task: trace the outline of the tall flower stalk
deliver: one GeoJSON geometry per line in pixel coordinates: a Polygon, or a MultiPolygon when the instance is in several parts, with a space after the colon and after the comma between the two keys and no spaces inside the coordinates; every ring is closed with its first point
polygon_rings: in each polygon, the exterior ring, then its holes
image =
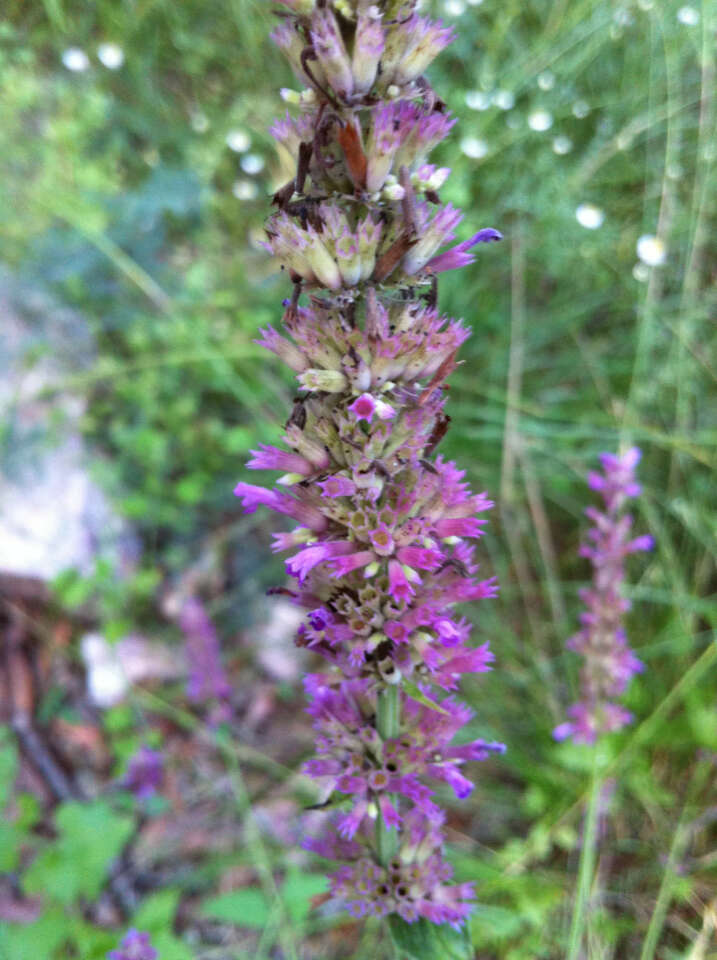
{"type": "Polygon", "coordinates": [[[581,628],[567,643],[568,649],[578,652],[584,657],[580,677],[581,699],[568,709],[569,720],[554,729],[554,738],[561,740],[571,737],[576,743],[594,743],[601,734],[618,730],[631,721],[631,715],[616,699],[625,692],[632,675],[643,670],[643,665],[628,646],[622,619],[630,604],[620,593],[625,576],[624,568],[625,558],[633,552],[652,549],[653,541],[650,535],[631,537],[632,517],[624,512],[625,503],[642,492],[635,476],[635,470],[641,456],[640,450],[634,446],[621,457],[608,453],[600,454],[602,472],[589,472],[588,485],[602,496],[603,510],[588,506],[585,512],[593,524],[579,553],[590,560],[593,568],[592,584],[580,593],[586,608],[580,616],[581,628]]]}
{"type": "Polygon", "coordinates": [[[290,595],[308,614],[296,641],[326,659],[326,669],[305,679],[316,736],[316,754],[305,769],[321,785],[333,818],[323,834],[306,842],[308,848],[341,864],[330,876],[331,891],[355,915],[392,915],[459,927],[471,908],[472,884],[451,884],[452,872],[443,855],[445,815],[434,795],[435,784],[448,784],[461,799],[473,789],[464,766],[503,751],[503,745],[479,739],[453,743],[473,714],[453,696],[462,674],[489,671],[493,656],[487,645],[469,645],[470,624],[453,612],[457,603],[494,597],[495,578],[479,579],[473,552],[492,504],[485,494],[472,494],[456,466],[433,453],[446,431],[445,381],[470,330],[437,310],[437,276],[473,262],[474,246],[501,238],[495,229],[483,229],[451,248],[462,213],[439,199],[439,190],[451,171],[427,163],[430,150],[448,134],[455,122],[422,73],[454,37],[451,29],[416,14],[416,0],[285,0],[273,38],[288,58],[304,89],[282,93],[297,110],[276,122],[271,132],[296,163],[296,175],[273,197],[278,211],[268,220],[266,247],[288,273],[294,292],[284,303],[284,334],[268,326],[259,342],[294,370],[301,390],[285,426],[284,449],[261,445],[247,466],[283,473],[272,489],[241,482],[235,491],[248,513],[263,505],[297,522],[292,531],[275,535],[274,550],[291,552],[285,566],[297,585],[290,595]]]}
{"type": "Polygon", "coordinates": [[[588,901],[595,865],[598,842],[598,810],[603,783],[600,738],[605,734],[620,729],[631,721],[631,715],[617,700],[625,691],[633,675],[643,670],[643,665],[628,646],[622,619],[630,604],[622,594],[625,558],[633,552],[652,549],[653,541],[650,535],[632,537],[632,517],[624,511],[626,502],[642,492],[634,474],[642,453],[635,446],[621,456],[603,452],[600,457],[602,470],[588,473],[588,483],[603,499],[603,510],[588,506],[585,513],[593,523],[579,553],[591,561],[593,572],[591,585],[580,592],[586,608],[581,615],[581,629],[568,642],[567,647],[583,655],[580,677],[581,699],[568,708],[568,719],[552,732],[556,740],[571,738],[576,743],[588,744],[593,746],[591,779],[585,815],[576,894],[568,940],[567,960],[580,960],[588,901]]]}

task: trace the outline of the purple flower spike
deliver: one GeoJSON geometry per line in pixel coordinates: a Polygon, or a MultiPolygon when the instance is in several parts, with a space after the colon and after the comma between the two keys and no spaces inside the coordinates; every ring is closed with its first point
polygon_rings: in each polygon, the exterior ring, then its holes
{"type": "Polygon", "coordinates": [[[211,700],[228,701],[232,689],[222,663],[220,643],[214,626],[202,602],[197,597],[189,597],[182,604],[179,614],[179,625],[185,639],[185,650],[189,671],[187,695],[192,702],[203,702],[211,700]]]}
{"type": "MultiPolygon", "coordinates": [[[[473,714],[453,696],[464,674],[490,672],[494,658],[487,641],[472,645],[470,622],[456,611],[458,604],[495,598],[498,589],[494,576],[480,577],[475,556],[492,501],[469,490],[463,471],[434,452],[447,427],[446,381],[471,327],[442,314],[424,294],[442,272],[473,262],[472,247],[502,238],[490,228],[449,249],[463,214],[436,196],[451,173],[428,162],[428,154],[456,124],[422,73],[454,37],[454,29],[417,15],[417,0],[394,3],[286,0],[273,37],[306,90],[285,95],[299,110],[276,121],[270,129],[285,159],[296,163],[296,175],[274,197],[277,209],[266,224],[266,246],[293,283],[293,296],[284,301],[282,332],[267,325],[258,341],[294,371],[300,390],[282,438],[286,449],[262,444],[250,453],[249,469],[283,471],[273,488],[240,482],[234,491],[248,514],[263,506],[295,522],[294,529],[274,534],[274,552],[286,552],[292,600],[307,613],[295,642],[323,660],[323,669],[304,678],[317,749],[303,768],[336,809],[330,826],[306,847],[340,863],[330,874],[330,891],[355,916],[386,916],[461,926],[472,907],[473,885],[455,883],[444,855],[444,814],[437,799],[447,784],[460,800],[472,792],[474,764],[491,761],[505,750],[503,744],[464,736],[473,714]]],[[[622,673],[635,666],[623,650],[622,673]]]]}
{"type": "Polygon", "coordinates": [[[131,792],[139,799],[146,799],[156,794],[162,783],[164,772],[164,758],[160,752],[143,745],[139,749],[130,760],[122,785],[131,792]]]}
{"type": "Polygon", "coordinates": [[[140,932],[135,929],[130,929],[121,942],[119,949],[110,951],[107,955],[107,960],[158,960],[159,955],[157,950],[151,945],[149,933],[140,932]]]}
{"type": "Polygon", "coordinates": [[[577,743],[593,744],[600,735],[620,729],[631,721],[631,714],[620,705],[614,702],[614,698],[624,693],[633,675],[643,670],[644,666],[627,645],[622,618],[629,605],[620,593],[624,578],[624,558],[632,552],[652,549],[653,539],[649,534],[630,539],[632,517],[620,511],[629,498],[639,495],[641,488],[635,479],[634,471],[641,456],[639,448],[631,448],[621,458],[608,452],[601,455],[602,473],[590,472],[587,485],[602,496],[605,506],[604,512],[591,507],[585,511],[593,523],[580,550],[581,555],[590,559],[593,566],[593,581],[591,587],[580,592],[586,608],[581,615],[582,629],[568,641],[568,648],[582,654],[584,659],[581,675],[582,700],[568,709],[568,720],[554,729],[553,737],[560,741],[571,738],[577,743]]]}

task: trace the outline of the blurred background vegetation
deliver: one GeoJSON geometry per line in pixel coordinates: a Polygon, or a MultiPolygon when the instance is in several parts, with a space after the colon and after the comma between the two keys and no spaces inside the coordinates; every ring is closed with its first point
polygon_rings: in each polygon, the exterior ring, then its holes
{"type": "MultiPolygon", "coordinates": [[[[6,0],[0,24],[0,302],[21,333],[0,364],[10,368],[0,412],[0,470],[8,483],[24,469],[43,470],[60,436],[81,435],[84,468],[107,499],[117,528],[102,522],[88,563],[20,572],[50,582],[49,598],[29,607],[6,577],[1,615],[26,630],[18,648],[32,665],[33,718],[50,751],[83,787],[81,799],[42,795],[8,727],[0,748],[2,959],[102,958],[129,924],[154,932],[161,958],[382,957],[387,949],[376,926],[308,907],[323,888],[322,868],[297,850],[299,835],[279,828],[313,797],[296,772],[310,743],[288,629],[281,635],[287,670],[256,659],[273,614],[264,590],[283,581],[282,563],[270,555],[267,517],[241,517],[232,493],[250,446],[277,440],[295,389],[288,374],[252,343],[260,326],[278,320],[287,285],[258,246],[272,191],[288,178],[266,128],[284,109],[277,90],[296,83],[267,37],[274,17],[269,0],[93,0],[6,0]],[[187,700],[179,677],[134,686],[104,710],[86,696],[82,635],[90,629],[110,643],[138,634],[178,651],[184,641],[172,617],[172,596],[189,581],[204,597],[218,630],[235,692],[231,719],[218,726],[187,700]],[[167,752],[170,785],[147,807],[116,786],[132,751],[143,742],[167,752]],[[137,879],[138,901],[129,914],[105,901],[109,865],[121,850],[137,879]],[[78,744],[78,729],[99,753],[94,767],[78,744]],[[119,541],[131,541],[130,560],[118,558],[119,541]]],[[[476,879],[480,902],[470,927],[477,958],[561,958],[569,922],[589,764],[588,752],[550,738],[575,690],[576,662],[563,646],[575,627],[587,565],[576,557],[588,495],[584,477],[600,452],[635,443],[644,451],[636,528],[654,534],[656,550],[634,561],[628,635],[647,668],[628,693],[636,724],[605,744],[610,777],[601,815],[601,851],[591,904],[590,958],[700,960],[717,957],[714,761],[717,744],[715,661],[715,342],[717,205],[715,79],[717,8],[707,0],[686,6],[675,0],[448,0],[423,5],[458,27],[458,39],[431,69],[432,84],[462,121],[434,156],[454,172],[440,196],[467,211],[461,238],[486,225],[502,229],[506,242],[481,250],[477,264],[442,281],[440,306],[474,327],[448,400],[453,426],[441,449],[499,501],[481,563],[501,581],[501,599],[475,610],[478,640],[490,639],[497,658],[495,673],[464,686],[478,734],[506,741],[507,755],[476,770],[477,790],[452,823],[453,858],[461,879],[476,879]]],[[[0,572],[14,570],[13,561],[0,542],[0,572]]]]}

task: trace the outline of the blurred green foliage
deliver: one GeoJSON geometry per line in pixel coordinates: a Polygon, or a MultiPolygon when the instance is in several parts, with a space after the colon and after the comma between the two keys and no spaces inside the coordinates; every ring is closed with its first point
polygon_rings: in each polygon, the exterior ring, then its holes
{"type": "MultiPolygon", "coordinates": [[[[434,86],[462,121],[435,157],[454,171],[441,197],[466,208],[464,231],[496,225],[507,240],[480,252],[478,264],[441,281],[440,306],[474,326],[448,404],[454,427],[441,448],[500,501],[495,524],[484,542],[484,568],[499,573],[502,599],[479,609],[478,637],[489,638],[498,657],[495,673],[464,687],[476,712],[475,733],[508,742],[506,758],[479,776],[472,836],[455,836],[458,877],[476,880],[480,902],[470,927],[478,956],[523,960],[560,957],[567,930],[589,765],[583,750],[550,740],[575,682],[575,660],[562,652],[580,609],[576,592],[587,569],[575,558],[587,493],[583,477],[599,451],[632,442],[642,446],[645,493],[635,525],[654,534],[658,546],[631,591],[630,639],[647,668],[627,697],[638,722],[607,747],[614,792],[603,828],[604,853],[591,957],[638,957],[659,890],[668,882],[668,914],[657,931],[661,959],[716,956],[688,953],[716,897],[715,861],[699,832],[679,878],[663,866],[680,814],[697,821],[710,793],[687,794],[700,753],[717,750],[714,665],[715,389],[714,318],[717,208],[714,5],[694,3],[692,26],[676,0],[487,0],[481,3],[426,4],[458,23],[458,39],[430,72],[434,86]],[[665,249],[664,263],[651,267],[639,260],[635,248],[642,235],[658,235],[665,249]],[[575,213],[585,203],[598,208],[596,229],[583,227],[575,213]]],[[[0,26],[0,237],[6,267],[82,312],[96,342],[96,355],[49,391],[87,400],[82,429],[95,454],[94,473],[142,538],[141,570],[123,584],[101,565],[92,579],[67,573],[57,587],[69,607],[96,595],[111,636],[156,617],[151,600],[161,577],[182,572],[207,538],[223,530],[234,567],[222,616],[235,627],[246,615],[241,593],[276,575],[266,551],[266,531],[239,517],[231,493],[251,445],[277,439],[292,396],[291,380],[251,342],[261,324],[278,320],[286,286],[257,246],[271,191],[285,179],[266,130],[283,108],[276,91],[293,80],[268,40],[272,5],[262,0],[37,1],[7,0],[0,26]],[[103,42],[117,44],[124,60],[115,70],[104,66],[96,53],[103,42]],[[69,70],[62,62],[74,47],[87,53],[87,69],[69,70]],[[227,145],[237,131],[251,142],[242,153],[227,145]]],[[[85,920],[76,898],[96,894],[105,866],[127,835],[126,819],[99,800],[83,809],[83,818],[104,840],[81,875],[70,865],[86,853],[76,804],[57,810],[54,840],[32,833],[38,814],[29,795],[20,793],[14,818],[0,825],[0,869],[13,872],[28,843],[38,854],[22,875],[24,890],[44,893],[45,912],[30,928],[12,925],[0,935],[2,957],[101,957],[117,939],[85,920]]],[[[191,955],[170,933],[180,891],[151,896],[137,922],[167,939],[161,960],[191,955]]],[[[5,740],[0,755],[0,792],[13,780],[14,753],[5,740]]],[[[265,893],[248,888],[240,896],[256,896],[255,919],[273,908],[265,893]]],[[[226,897],[203,907],[230,920],[226,897]]],[[[275,850],[274,866],[283,872],[288,851],[275,850]]],[[[375,957],[379,947],[370,939],[360,955],[375,957]]]]}

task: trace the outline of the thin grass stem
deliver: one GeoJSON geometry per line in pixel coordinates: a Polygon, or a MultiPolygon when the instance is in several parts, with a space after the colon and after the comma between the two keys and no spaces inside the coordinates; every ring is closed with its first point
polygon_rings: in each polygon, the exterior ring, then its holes
{"type": "Polygon", "coordinates": [[[583,838],[578,874],[578,885],[571,923],[567,960],[579,960],[586,927],[589,922],[587,906],[594,873],[597,849],[597,834],[598,812],[602,783],[598,753],[599,749],[596,745],[593,749],[593,758],[590,789],[584,823],[583,838]]]}

